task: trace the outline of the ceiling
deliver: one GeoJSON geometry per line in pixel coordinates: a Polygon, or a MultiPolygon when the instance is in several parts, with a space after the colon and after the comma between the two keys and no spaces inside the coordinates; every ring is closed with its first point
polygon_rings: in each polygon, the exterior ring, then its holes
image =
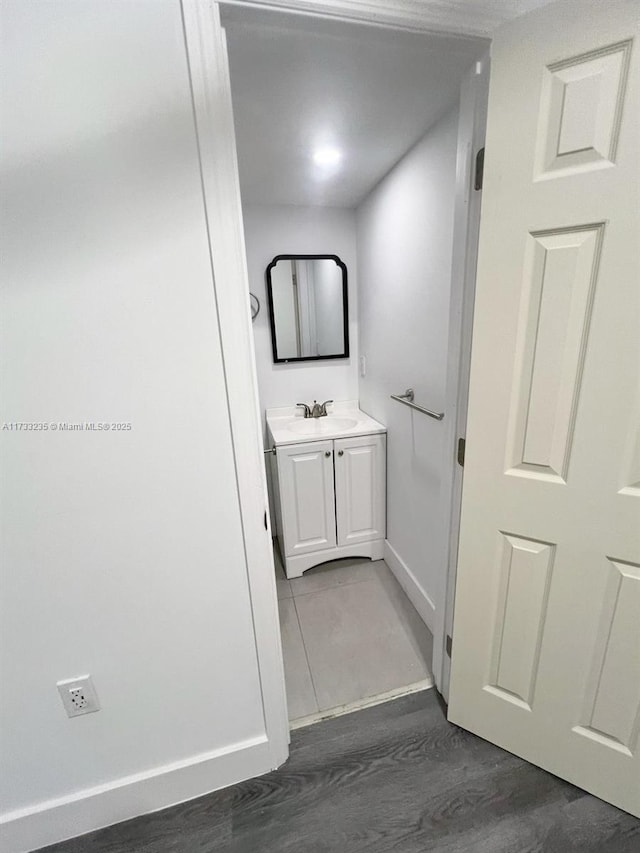
{"type": "Polygon", "coordinates": [[[461,78],[489,46],[485,39],[428,34],[314,17],[235,7],[227,10],[223,19],[227,34],[242,197],[245,203],[355,207],[404,154],[457,100],[461,78]],[[341,151],[341,163],[318,166],[313,160],[314,150],[328,145],[341,151]]]}

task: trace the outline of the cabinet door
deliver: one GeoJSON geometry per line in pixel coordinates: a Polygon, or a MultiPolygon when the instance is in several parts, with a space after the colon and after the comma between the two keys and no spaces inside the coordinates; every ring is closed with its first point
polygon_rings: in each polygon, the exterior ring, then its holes
{"type": "Polygon", "coordinates": [[[284,539],[285,556],[289,557],[334,547],[336,543],[333,455],[333,441],[325,441],[283,446],[277,448],[277,460],[284,539]]]}
{"type": "Polygon", "coordinates": [[[338,540],[338,545],[347,545],[384,538],[385,534],[385,495],[386,437],[382,435],[374,435],[335,440],[336,511],[338,540]]]}

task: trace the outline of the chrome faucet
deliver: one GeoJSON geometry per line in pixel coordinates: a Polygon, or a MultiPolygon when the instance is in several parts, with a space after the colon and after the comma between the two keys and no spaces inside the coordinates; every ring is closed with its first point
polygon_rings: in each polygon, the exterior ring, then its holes
{"type": "Polygon", "coordinates": [[[334,402],[333,400],[328,400],[319,405],[315,399],[312,407],[304,403],[299,403],[295,405],[304,409],[304,418],[317,418],[327,416],[326,406],[334,402]]]}
{"type": "Polygon", "coordinates": [[[326,406],[331,403],[333,403],[333,400],[328,400],[319,405],[314,399],[314,405],[311,410],[311,417],[316,418],[327,416],[326,406]]]}

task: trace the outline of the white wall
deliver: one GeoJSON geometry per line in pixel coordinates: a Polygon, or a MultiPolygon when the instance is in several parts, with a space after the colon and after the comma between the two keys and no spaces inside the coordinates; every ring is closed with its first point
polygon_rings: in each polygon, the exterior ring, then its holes
{"type": "Polygon", "coordinates": [[[343,208],[243,205],[243,211],[250,290],[261,300],[261,310],[253,325],[261,409],[282,406],[311,401],[358,399],[357,367],[356,232],[355,211],[343,208]],[[273,257],[279,254],[337,254],[347,266],[349,295],[350,358],[293,364],[273,364],[266,292],[265,270],[273,257]]]}
{"type": "Polygon", "coordinates": [[[413,386],[416,402],[439,412],[445,407],[450,285],[453,233],[458,112],[456,108],[439,121],[372,192],[357,211],[360,353],[366,357],[367,373],[360,381],[361,408],[388,426],[388,558],[403,584],[426,600],[422,614],[433,627],[433,607],[443,603],[448,532],[442,527],[441,485],[453,460],[442,457],[443,424],[391,400],[390,396],[413,386]]]}
{"type": "Polygon", "coordinates": [[[3,851],[25,850],[268,770],[268,756],[233,763],[266,739],[202,196],[179,0],[58,0],[3,3],[3,307],[3,422],[131,422],[130,432],[2,431],[3,546],[0,627],[2,772],[0,779],[3,851]],[[92,673],[102,706],[101,712],[69,720],[56,691],[57,680],[92,673]]]}

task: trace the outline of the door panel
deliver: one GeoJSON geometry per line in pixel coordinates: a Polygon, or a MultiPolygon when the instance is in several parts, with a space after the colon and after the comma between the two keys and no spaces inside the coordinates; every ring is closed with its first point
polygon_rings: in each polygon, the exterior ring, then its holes
{"type": "Polygon", "coordinates": [[[576,410],[604,226],[600,223],[592,226],[529,234],[525,251],[525,279],[518,337],[516,343],[516,360],[521,366],[512,395],[514,409],[512,420],[515,425],[510,473],[520,476],[540,476],[564,482],[570,454],[576,410]]]}
{"type": "Polygon", "coordinates": [[[336,511],[338,538],[338,545],[346,545],[385,538],[385,479],[386,443],[384,435],[374,435],[335,440],[336,511]]]}
{"type": "Polygon", "coordinates": [[[640,3],[617,0],[605,4],[586,0],[553,4],[517,19],[497,32],[493,48],[477,284],[449,710],[449,719],[627,810],[640,816],[640,473],[640,276],[638,268],[639,35],[640,3]]]}
{"type": "Polygon", "coordinates": [[[555,550],[554,545],[503,534],[498,600],[498,606],[492,652],[489,685],[506,699],[529,709],[537,672],[541,635],[546,613],[546,605],[555,550]]]}
{"type": "Polygon", "coordinates": [[[285,556],[289,557],[336,546],[333,457],[333,441],[325,441],[279,447],[276,454],[281,501],[285,556]]]}
{"type": "Polygon", "coordinates": [[[627,643],[629,637],[637,636],[639,631],[638,616],[640,612],[640,567],[609,560],[602,610],[597,631],[591,670],[585,691],[585,696],[580,725],[573,729],[583,735],[603,738],[608,745],[630,756],[637,740],[638,708],[640,701],[640,642],[627,643]]]}
{"type": "Polygon", "coordinates": [[[628,39],[620,43],[611,45],[551,64],[543,72],[536,172],[537,179],[551,178],[566,174],[614,165],[626,85],[632,40],[628,39]]]}

